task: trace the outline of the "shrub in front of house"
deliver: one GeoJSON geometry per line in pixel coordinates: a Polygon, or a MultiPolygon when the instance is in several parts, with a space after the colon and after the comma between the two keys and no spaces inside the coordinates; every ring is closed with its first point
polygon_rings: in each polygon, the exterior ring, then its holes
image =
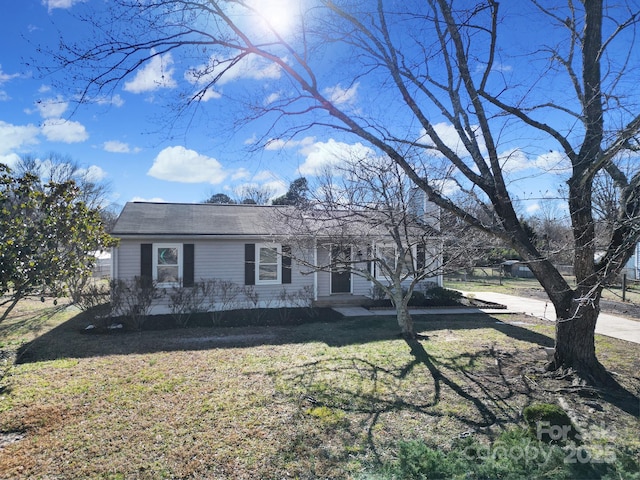
{"type": "Polygon", "coordinates": [[[176,286],[169,289],[158,288],[155,282],[149,282],[137,277],[129,281],[119,280],[111,282],[110,297],[110,312],[104,320],[86,331],[96,332],[113,330],[118,331],[127,330],[132,331],[183,328],[194,326],[209,327],[213,326],[230,327],[255,326],[298,325],[320,320],[329,322],[341,319],[341,315],[329,308],[318,308],[312,307],[313,290],[309,288],[302,288],[296,291],[282,290],[276,297],[262,298],[253,286],[240,287],[232,282],[214,279],[196,283],[191,287],[176,286]],[[166,297],[169,314],[150,315],[152,307],[157,300],[166,297]],[[116,326],[123,328],[109,328],[116,326]]]}
{"type": "MultiPolygon", "coordinates": [[[[261,326],[277,326],[298,325],[315,322],[320,320],[324,322],[334,322],[343,319],[342,315],[329,308],[292,307],[278,308],[239,309],[225,311],[224,315],[212,316],[210,312],[200,312],[190,315],[188,325],[190,327],[238,327],[261,326]]],[[[150,315],[142,326],[142,330],[158,330],[178,328],[184,328],[184,324],[180,324],[172,314],[162,314],[158,315],[150,315]]],[[[123,318],[117,317],[112,319],[112,323],[123,323],[123,318]]],[[[129,330],[128,324],[124,323],[129,330]]]]}
{"type": "Polygon", "coordinates": [[[111,281],[111,315],[113,319],[114,315],[120,319],[120,323],[130,330],[142,330],[149,316],[153,305],[155,301],[162,297],[164,292],[159,289],[156,282],[142,277],[134,277],[131,281],[117,280],[111,281]]]}
{"type": "MultiPolygon", "coordinates": [[[[417,290],[413,291],[408,304],[411,307],[432,307],[465,306],[461,303],[462,293],[437,286],[430,286],[423,291],[417,290]]],[[[370,303],[370,306],[374,308],[392,308],[393,305],[390,299],[386,298],[375,297],[370,303]]]]}

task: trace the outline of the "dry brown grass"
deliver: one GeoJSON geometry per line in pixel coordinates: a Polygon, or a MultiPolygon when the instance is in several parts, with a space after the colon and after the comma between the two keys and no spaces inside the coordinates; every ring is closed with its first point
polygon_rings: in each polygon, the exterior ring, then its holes
{"type": "MultiPolygon", "coordinates": [[[[470,434],[487,440],[506,427],[520,423],[522,408],[534,401],[566,401],[587,435],[603,425],[614,445],[639,453],[638,419],[629,405],[599,396],[586,398],[572,392],[569,383],[543,375],[544,346],[551,346],[552,326],[531,318],[505,315],[496,318],[480,316],[416,318],[418,327],[429,339],[421,342],[425,355],[420,359],[399,336],[393,319],[376,317],[333,323],[318,323],[286,328],[206,328],[88,336],[80,330],[89,321],[74,311],[57,311],[43,316],[34,330],[25,319],[44,310],[26,306],[2,331],[5,352],[19,347],[17,365],[7,367],[0,402],[0,432],[25,434],[0,449],[0,478],[218,478],[222,479],[287,478],[359,478],[396,454],[395,447],[400,439],[423,439],[447,449],[454,439],[470,434]]],[[[629,391],[640,394],[638,345],[598,337],[600,357],[629,391]]]]}

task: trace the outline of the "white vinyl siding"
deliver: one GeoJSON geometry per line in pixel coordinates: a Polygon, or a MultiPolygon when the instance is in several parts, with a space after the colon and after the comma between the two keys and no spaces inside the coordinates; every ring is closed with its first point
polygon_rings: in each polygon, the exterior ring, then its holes
{"type": "MultiPolygon", "coordinates": [[[[229,281],[235,284],[241,289],[246,288],[244,284],[244,263],[245,243],[254,243],[249,240],[235,240],[231,239],[213,240],[186,238],[157,239],[155,243],[177,244],[194,243],[194,281],[199,282],[216,279],[229,281]]],[[[252,286],[259,297],[259,306],[272,308],[282,306],[279,299],[283,291],[292,293],[301,291],[305,286],[313,293],[314,275],[303,275],[295,260],[292,263],[292,284],[271,283],[267,284],[259,284],[252,286]]],[[[123,280],[130,280],[141,273],[140,243],[154,243],[154,240],[138,240],[122,239],[117,248],[118,252],[116,256],[118,277],[123,280]]],[[[167,294],[155,302],[153,313],[169,313],[168,306],[169,300],[167,294]]],[[[242,304],[240,308],[251,308],[243,295],[239,295],[237,301],[242,304]]],[[[274,244],[264,244],[270,246],[274,244]]]]}

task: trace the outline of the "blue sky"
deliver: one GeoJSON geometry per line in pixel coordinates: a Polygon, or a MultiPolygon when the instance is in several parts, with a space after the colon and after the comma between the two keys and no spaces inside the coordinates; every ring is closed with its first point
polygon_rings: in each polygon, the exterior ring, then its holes
{"type": "MultiPolygon", "coordinates": [[[[191,126],[186,134],[180,126],[169,132],[165,124],[168,119],[167,99],[184,81],[184,74],[174,67],[176,60],[166,56],[142,70],[116,91],[114,96],[96,104],[77,107],[72,100],[53,87],[53,78],[39,76],[37,70],[26,63],[38,62],[37,45],[57,42],[58,29],[68,35],[78,25],[66,15],[78,6],[76,0],[26,0],[5,5],[0,20],[0,41],[3,46],[0,56],[0,161],[12,165],[20,155],[31,154],[43,159],[50,151],[67,155],[112,184],[112,202],[120,204],[133,200],[197,202],[216,192],[225,192],[234,198],[237,189],[247,184],[267,187],[276,195],[284,194],[289,183],[300,175],[313,175],[316,165],[322,164],[336,150],[362,149],[362,144],[338,144],[330,137],[302,137],[283,148],[278,142],[260,151],[250,151],[252,144],[266,126],[258,122],[238,131],[210,124],[191,126]]],[[[234,78],[266,90],[281,77],[278,71],[263,65],[246,64],[234,78]]],[[[224,99],[215,97],[206,102],[204,110],[212,113],[224,107],[224,99]]],[[[235,79],[229,78],[219,86],[223,90],[235,79]]]]}
{"type": "MultiPolygon", "coordinates": [[[[20,155],[31,154],[41,158],[52,152],[68,155],[93,172],[96,177],[111,182],[113,192],[110,201],[120,205],[132,200],[199,202],[212,193],[224,192],[233,197],[244,184],[268,187],[275,196],[284,193],[290,181],[303,174],[312,180],[323,165],[366,152],[369,148],[354,138],[340,138],[335,131],[315,129],[288,142],[275,141],[265,148],[251,149],[269,127],[268,118],[234,128],[217,119],[219,112],[237,109],[237,103],[232,105],[228,94],[249,90],[263,94],[266,102],[278,95],[281,72],[269,65],[249,59],[238,67],[209,93],[198,114],[172,125],[172,111],[166,107],[183,87],[197,83],[188,70],[199,65],[197,61],[188,62],[168,54],[152,62],[117,88],[110,97],[99,98],[93,104],[76,106],[69,94],[55,89],[56,80],[65,82],[65,72],[58,72],[52,77],[41,77],[32,64],[49,59],[38,56],[37,45],[56,45],[59,30],[68,38],[83,36],[82,26],[68,16],[85,3],[81,0],[23,0],[19,2],[4,1],[3,15],[0,19],[0,40],[3,47],[0,56],[0,161],[12,165],[20,155]]],[[[519,195],[529,199],[522,204],[523,211],[533,213],[540,208],[538,198],[556,194],[556,188],[563,181],[562,171],[548,172],[563,161],[560,154],[551,147],[537,144],[526,153],[514,142],[504,148],[505,159],[509,155],[509,178],[520,183],[519,195]],[[541,176],[541,167],[548,173],[541,176]]],[[[324,93],[352,111],[371,103],[374,93],[362,82],[347,84],[336,74],[335,83],[327,83],[324,93]]],[[[286,22],[287,0],[269,0],[278,21],[286,22]]],[[[445,121],[435,126],[446,140],[453,131],[445,121]]],[[[516,74],[522,65],[506,64],[501,67],[506,74],[516,74]]],[[[527,41],[523,32],[518,41],[527,41]]]]}

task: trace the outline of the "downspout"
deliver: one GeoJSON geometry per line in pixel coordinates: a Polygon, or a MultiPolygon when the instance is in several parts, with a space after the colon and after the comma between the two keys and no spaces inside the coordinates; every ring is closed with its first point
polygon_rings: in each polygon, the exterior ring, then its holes
{"type": "Polygon", "coordinates": [[[314,292],[314,301],[318,301],[318,272],[317,268],[318,262],[317,241],[317,237],[313,236],[313,252],[314,260],[313,258],[314,270],[313,276],[314,286],[313,285],[314,292]]]}
{"type": "Polygon", "coordinates": [[[119,279],[118,274],[118,248],[116,247],[111,247],[111,280],[119,279]]]}
{"type": "Polygon", "coordinates": [[[439,272],[438,277],[438,287],[444,287],[444,241],[440,240],[439,250],[438,257],[438,268],[439,272]]]}

